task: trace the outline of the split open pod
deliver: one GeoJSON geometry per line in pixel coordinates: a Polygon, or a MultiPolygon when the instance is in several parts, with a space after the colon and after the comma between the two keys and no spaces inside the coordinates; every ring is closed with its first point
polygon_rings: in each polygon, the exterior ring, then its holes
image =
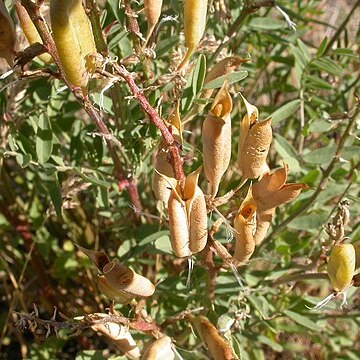
{"type": "Polygon", "coordinates": [[[242,176],[242,180],[251,179],[256,179],[262,176],[264,172],[268,169],[266,162],[267,155],[269,151],[272,138],[271,119],[259,122],[259,113],[257,108],[253,105],[252,105],[243,97],[247,113],[244,116],[240,124],[240,134],[238,148],[238,163],[242,176]]]}
{"type": "Polygon", "coordinates": [[[228,84],[226,80],[217,94],[214,100],[210,110],[203,124],[202,133],[203,154],[204,168],[205,174],[211,190],[211,197],[215,199],[221,179],[229,165],[231,156],[231,118],[230,116],[233,106],[231,97],[228,91],[228,84]]]}
{"type": "Polygon", "coordinates": [[[161,12],[163,0],[144,0],[144,7],[145,13],[147,20],[148,26],[145,47],[148,42],[153,32],[155,27],[158,22],[161,15],[161,12]]]}
{"type": "Polygon", "coordinates": [[[207,241],[207,215],[206,204],[203,192],[197,184],[199,175],[201,168],[188,175],[185,181],[185,185],[183,191],[177,181],[169,179],[169,182],[172,188],[168,202],[169,225],[172,249],[177,257],[186,257],[203,250],[207,241]]]}
{"type": "Polygon", "coordinates": [[[141,358],[141,360],[171,360],[175,359],[175,352],[174,354],[171,338],[165,335],[154,341],[146,347],[144,352],[141,358]]]}

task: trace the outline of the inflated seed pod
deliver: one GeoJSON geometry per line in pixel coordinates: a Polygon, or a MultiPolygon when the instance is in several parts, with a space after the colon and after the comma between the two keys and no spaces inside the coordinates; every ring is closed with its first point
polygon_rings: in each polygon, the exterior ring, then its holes
{"type": "Polygon", "coordinates": [[[275,208],[273,208],[268,210],[262,211],[257,211],[256,216],[256,230],[254,236],[255,245],[259,245],[265,238],[268,230],[271,224],[272,218],[275,212],[275,208]]]}
{"type": "Polygon", "coordinates": [[[164,336],[160,338],[151,343],[145,350],[144,354],[141,356],[141,360],[174,360],[175,358],[175,354],[172,348],[172,343],[171,338],[167,336],[164,336]]]}
{"type": "Polygon", "coordinates": [[[111,288],[119,290],[135,296],[147,297],[152,296],[155,290],[155,286],[148,279],[143,276],[138,274],[131,269],[121,264],[118,259],[114,259],[103,267],[103,274],[105,279],[107,283],[111,288]]]}
{"type": "Polygon", "coordinates": [[[0,0],[0,25],[1,23],[0,30],[0,57],[5,58],[10,67],[14,66],[15,50],[14,51],[15,44],[15,30],[13,21],[8,12],[3,1],[4,0],[0,0]]]}
{"type": "Polygon", "coordinates": [[[146,40],[145,45],[147,44],[153,32],[155,27],[158,22],[161,15],[161,11],[163,0],[144,0],[145,12],[145,13],[147,20],[148,26],[146,40]]]}
{"type": "Polygon", "coordinates": [[[360,266],[360,240],[358,241],[353,244],[355,250],[356,258],[356,262],[355,267],[357,270],[360,266]]]}
{"type": "MultiPolygon", "coordinates": [[[[73,86],[81,88],[86,95],[87,91],[87,87],[89,80],[89,73],[86,67],[86,62],[82,47],[84,44],[81,45],[79,35],[82,32],[77,23],[73,21],[72,14],[73,16],[72,10],[76,14],[77,4],[80,0],[51,0],[50,7],[50,15],[54,41],[67,79],[73,86]]],[[[87,24],[83,30],[84,32],[88,31],[87,24]]],[[[75,20],[79,18],[76,15],[75,20]]]]}
{"type": "MultiPolygon", "coordinates": [[[[248,61],[247,59],[243,59],[238,56],[232,56],[225,58],[220,61],[210,70],[206,76],[204,81],[204,85],[211,81],[220,77],[228,74],[234,71],[243,63],[248,61]]],[[[201,94],[200,98],[208,98],[212,96],[214,89],[204,89],[201,94]]]]}
{"type": "Polygon", "coordinates": [[[216,328],[206,317],[202,316],[189,316],[190,319],[200,337],[204,342],[207,346],[213,358],[217,360],[235,360],[236,358],[234,354],[232,349],[228,343],[218,332],[216,328]]]}
{"type": "Polygon", "coordinates": [[[184,5],[184,24],[185,40],[185,44],[187,48],[187,52],[178,68],[180,70],[187,64],[191,56],[196,49],[204,33],[206,24],[207,8],[208,0],[185,0],[184,5]]]}
{"type": "Polygon", "coordinates": [[[100,292],[106,296],[109,300],[114,301],[117,303],[124,304],[129,304],[131,301],[135,296],[124,291],[110,286],[106,280],[104,275],[100,275],[97,280],[97,284],[100,292]]]}
{"type": "Polygon", "coordinates": [[[331,284],[335,291],[339,292],[343,292],[347,290],[351,285],[355,269],[356,258],[354,245],[350,244],[340,244],[336,245],[332,248],[327,267],[327,272],[330,279],[331,284]]]}
{"type": "MultiPolygon", "coordinates": [[[[130,359],[140,359],[140,351],[136,343],[128,329],[124,326],[120,324],[113,322],[106,322],[105,324],[101,324],[101,323],[90,326],[96,332],[98,332],[105,336],[105,337],[130,359]]],[[[107,314],[99,313],[94,314],[99,318],[103,318],[108,316],[107,314]]]]}
{"type": "Polygon", "coordinates": [[[226,80],[216,96],[209,112],[203,124],[202,133],[203,154],[204,168],[206,177],[211,189],[211,195],[213,199],[216,196],[222,176],[223,176],[229,165],[231,156],[231,119],[230,115],[232,110],[232,100],[228,90],[228,85],[226,80]]]}
{"type": "Polygon", "coordinates": [[[243,99],[246,107],[247,113],[242,120],[240,126],[240,135],[238,149],[238,162],[240,170],[241,171],[243,180],[248,179],[254,179],[262,176],[267,155],[269,151],[272,138],[271,119],[260,122],[258,120],[258,110],[255,106],[248,103],[244,97],[243,99]]]}
{"type": "Polygon", "coordinates": [[[249,188],[248,194],[242,203],[236,216],[234,220],[234,235],[236,243],[235,244],[235,250],[233,258],[238,266],[243,265],[249,260],[253,253],[255,249],[255,244],[254,235],[255,226],[254,217],[256,209],[256,205],[251,193],[251,188],[249,188]]]}
{"type": "MultiPolygon", "coordinates": [[[[22,6],[20,1],[16,1],[15,6],[16,12],[19,20],[20,26],[24,34],[30,45],[31,45],[37,42],[42,44],[42,40],[39,34],[26,9],[22,6]]],[[[45,64],[50,64],[53,60],[50,54],[45,53],[38,56],[45,64]]]]}
{"type": "MultiPolygon", "coordinates": [[[[152,189],[157,200],[162,201],[167,203],[169,199],[171,191],[167,178],[174,178],[174,171],[172,166],[169,160],[168,154],[166,148],[166,142],[162,137],[157,153],[154,166],[155,170],[152,181],[152,189]]],[[[170,115],[168,127],[171,126],[171,130],[175,141],[177,141],[180,145],[182,142],[182,137],[181,122],[179,112],[179,105],[178,103],[173,113],[170,115]]]]}
{"type": "Polygon", "coordinates": [[[179,184],[171,184],[172,188],[168,203],[169,222],[170,234],[172,248],[176,256],[181,257],[186,257],[203,250],[206,244],[207,238],[207,215],[205,198],[203,192],[197,185],[198,178],[201,168],[192,173],[186,178],[183,193],[181,190],[179,184]]]}

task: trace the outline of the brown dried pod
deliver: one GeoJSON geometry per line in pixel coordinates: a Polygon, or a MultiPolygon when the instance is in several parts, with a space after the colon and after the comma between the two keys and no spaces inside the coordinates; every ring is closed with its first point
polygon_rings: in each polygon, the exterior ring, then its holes
{"type": "Polygon", "coordinates": [[[135,296],[147,297],[152,296],[155,290],[155,287],[152,282],[143,276],[138,274],[131,269],[121,264],[118,259],[114,259],[103,267],[103,274],[108,285],[114,289],[122,291],[135,296]]]}
{"type": "MultiPolygon", "coordinates": [[[[156,171],[154,173],[152,183],[152,189],[157,200],[162,201],[167,203],[171,192],[171,188],[168,183],[165,177],[170,178],[174,178],[174,171],[169,159],[167,151],[167,145],[163,137],[160,142],[159,148],[156,157],[154,167],[156,171]]],[[[179,112],[179,102],[175,109],[169,118],[168,127],[170,127],[175,140],[180,144],[182,143],[182,135],[181,122],[179,112]]]]}
{"type": "Polygon", "coordinates": [[[175,354],[172,347],[172,342],[171,338],[167,336],[164,336],[160,338],[151,343],[145,350],[141,358],[141,360],[174,360],[175,358],[175,354]]]}
{"type": "MultiPolygon", "coordinates": [[[[246,59],[244,59],[238,56],[230,56],[223,59],[216,64],[214,66],[207,74],[204,81],[204,85],[208,83],[213,80],[225,75],[229,74],[234,71],[243,63],[249,61],[246,59]]],[[[203,98],[210,98],[215,90],[213,89],[204,89],[200,97],[203,98]]]]}
{"type": "Polygon", "coordinates": [[[97,284],[100,292],[106,296],[109,300],[114,301],[117,303],[124,304],[129,304],[131,301],[135,296],[124,291],[119,289],[116,289],[109,285],[107,281],[106,280],[104,275],[99,275],[97,280],[97,284]]]}
{"type": "Polygon", "coordinates": [[[236,360],[237,358],[234,353],[231,347],[228,343],[219,333],[216,328],[206,317],[202,316],[188,316],[194,326],[200,337],[206,344],[213,358],[217,360],[236,360]]]}
{"type": "Polygon", "coordinates": [[[275,171],[272,173],[266,173],[259,182],[253,185],[252,189],[253,197],[256,203],[257,209],[257,230],[255,234],[256,243],[259,244],[263,240],[270,225],[272,217],[275,211],[275,208],[281,205],[289,202],[298,196],[302,190],[307,188],[307,184],[286,184],[287,179],[288,167],[284,162],[284,167],[275,171]]]}
{"type": "Polygon", "coordinates": [[[252,197],[251,186],[246,197],[242,203],[236,216],[234,220],[234,227],[235,231],[234,235],[236,239],[234,256],[233,257],[237,266],[243,265],[249,260],[253,253],[255,249],[255,241],[253,236],[255,228],[255,218],[256,205],[254,200],[252,197]]]}
{"type": "Polygon", "coordinates": [[[14,46],[15,48],[15,30],[13,21],[8,12],[3,1],[4,0],[0,0],[0,25],[1,23],[0,30],[0,57],[5,58],[10,67],[14,66],[15,51],[14,46]]]}
{"type": "Polygon", "coordinates": [[[176,181],[169,181],[172,188],[168,203],[169,221],[170,235],[172,248],[176,256],[181,257],[186,257],[203,250],[206,244],[207,238],[207,214],[205,198],[203,192],[197,185],[199,175],[201,168],[198,169],[186,177],[184,189],[182,192],[180,186],[176,181]]]}
{"type": "MultiPolygon", "coordinates": [[[[31,45],[37,42],[41,44],[43,43],[41,38],[39,34],[26,9],[22,6],[20,1],[16,1],[15,6],[16,12],[19,20],[20,26],[24,34],[30,45],[31,45]]],[[[44,53],[38,56],[46,65],[53,62],[51,55],[47,53],[44,53]]]]}
{"type": "Polygon", "coordinates": [[[91,261],[96,265],[101,272],[103,271],[104,266],[110,262],[110,260],[105,252],[101,251],[95,251],[84,248],[77,244],[75,244],[84,254],[88,256],[91,261]]]}
{"type": "MultiPolygon", "coordinates": [[[[113,322],[107,322],[103,324],[99,323],[91,326],[91,327],[95,332],[99,332],[103,335],[113,344],[128,357],[131,359],[140,359],[140,351],[136,343],[128,329],[124,326],[120,324],[113,322]]],[[[100,318],[104,318],[108,316],[107,314],[99,313],[94,314],[100,318]]]]}
{"type": "Polygon", "coordinates": [[[212,199],[216,196],[219,186],[222,177],[229,165],[231,156],[231,119],[230,115],[232,110],[232,100],[228,90],[228,84],[226,80],[215,98],[209,113],[206,118],[203,124],[202,135],[203,151],[204,169],[206,177],[210,185],[212,199]]]}
{"type": "Polygon", "coordinates": [[[246,107],[247,113],[243,118],[240,124],[240,135],[238,149],[238,163],[244,181],[247,179],[255,179],[262,176],[266,167],[266,159],[272,139],[271,119],[260,122],[258,120],[259,113],[256,107],[247,102],[247,100],[243,97],[244,102],[246,107]]]}
{"type": "Polygon", "coordinates": [[[144,0],[144,4],[145,8],[144,7],[146,17],[148,25],[145,47],[148,42],[153,32],[155,27],[158,22],[161,15],[161,12],[163,0],[144,0]]]}

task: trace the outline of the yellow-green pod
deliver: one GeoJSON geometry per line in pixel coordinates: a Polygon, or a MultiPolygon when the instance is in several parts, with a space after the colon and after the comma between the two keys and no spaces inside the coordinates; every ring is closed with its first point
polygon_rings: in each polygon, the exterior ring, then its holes
{"type": "Polygon", "coordinates": [[[339,244],[341,245],[336,245],[332,248],[327,267],[327,272],[330,279],[331,284],[335,291],[340,292],[346,291],[351,285],[353,276],[355,271],[356,255],[354,246],[351,244],[339,244]]]}
{"type": "Polygon", "coordinates": [[[145,8],[144,7],[146,17],[147,19],[148,26],[146,40],[145,46],[146,45],[150,38],[153,32],[155,27],[158,22],[161,15],[161,12],[163,0],[144,0],[144,4],[145,8]]]}
{"type": "Polygon", "coordinates": [[[215,199],[221,179],[229,165],[231,156],[231,119],[230,115],[232,110],[232,100],[228,90],[228,85],[225,81],[222,87],[215,98],[209,113],[203,124],[202,135],[204,170],[206,177],[211,189],[211,197],[215,199]]]}
{"type": "Polygon", "coordinates": [[[14,66],[15,51],[14,46],[15,48],[15,30],[13,21],[8,12],[4,4],[3,0],[0,0],[0,57],[5,58],[10,67],[14,66]]]}
{"type": "Polygon", "coordinates": [[[135,296],[119,289],[114,288],[108,284],[106,280],[104,275],[100,275],[97,280],[98,280],[98,287],[100,292],[106,296],[109,300],[114,301],[117,303],[124,304],[129,304],[134,297],[135,296]]]}
{"type": "MultiPolygon", "coordinates": [[[[42,40],[39,34],[26,9],[22,6],[20,1],[16,1],[15,6],[16,12],[19,20],[20,26],[24,34],[30,45],[31,45],[37,42],[42,44],[42,40]]],[[[48,53],[44,53],[38,56],[45,64],[49,64],[53,62],[52,56],[48,53]]]]}
{"type": "Polygon", "coordinates": [[[188,316],[194,326],[200,337],[208,347],[213,359],[220,360],[235,360],[236,358],[233,352],[231,347],[228,343],[219,333],[216,328],[206,317],[202,316],[188,316]]]}
{"type": "Polygon", "coordinates": [[[360,266],[360,240],[358,241],[353,244],[355,250],[356,258],[356,262],[355,267],[357,270],[360,266]]]}
{"type": "Polygon", "coordinates": [[[175,354],[172,347],[172,343],[171,338],[167,336],[164,336],[156,340],[146,347],[144,354],[142,355],[141,360],[174,360],[175,358],[175,354]]]}
{"type": "MultiPolygon", "coordinates": [[[[103,335],[114,345],[130,359],[140,359],[140,351],[128,328],[120,324],[113,322],[107,321],[105,324],[99,323],[91,326],[92,330],[100,333],[103,335]]],[[[95,316],[99,318],[104,318],[109,315],[101,313],[96,313],[95,316]]]]}
{"type": "Polygon", "coordinates": [[[206,0],[185,0],[184,5],[184,22],[185,44],[187,48],[187,52],[184,58],[178,68],[179,71],[185,66],[196,49],[204,33],[206,24],[207,9],[208,1],[206,0]]]}
{"type": "Polygon", "coordinates": [[[78,38],[79,28],[76,32],[77,25],[72,22],[71,15],[71,10],[76,7],[76,2],[79,0],[51,0],[50,7],[50,15],[54,41],[67,79],[73,86],[81,88],[86,95],[87,91],[87,88],[89,80],[89,74],[87,70],[85,58],[80,43],[80,39],[78,38]]]}
{"type": "Polygon", "coordinates": [[[108,285],[114,289],[117,289],[127,293],[135,296],[146,297],[153,295],[155,288],[151,281],[143,276],[138,274],[131,269],[121,264],[118,259],[114,259],[103,267],[103,274],[108,285]]]}

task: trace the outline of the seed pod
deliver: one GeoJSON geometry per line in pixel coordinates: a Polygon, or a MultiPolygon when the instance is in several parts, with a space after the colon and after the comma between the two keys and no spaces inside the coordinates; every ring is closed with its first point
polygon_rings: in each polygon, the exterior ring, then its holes
{"type": "Polygon", "coordinates": [[[66,76],[68,80],[73,86],[80,87],[86,95],[89,78],[89,73],[86,67],[85,52],[90,51],[91,46],[88,42],[89,38],[89,23],[84,21],[79,14],[79,6],[84,10],[81,4],[81,0],[51,0],[50,7],[50,15],[54,41],[66,76]]]}
{"type": "MultiPolygon", "coordinates": [[[[156,171],[154,173],[152,183],[152,189],[157,200],[162,201],[167,203],[169,199],[171,190],[167,178],[174,178],[174,171],[170,162],[168,156],[166,149],[166,141],[162,138],[160,142],[159,148],[156,157],[154,167],[156,171]]],[[[168,127],[170,127],[175,141],[176,141],[180,144],[182,143],[181,128],[181,122],[179,112],[179,102],[174,111],[170,116],[168,120],[169,120],[168,127]]]]}
{"type": "Polygon", "coordinates": [[[176,256],[181,257],[185,257],[203,250],[206,244],[207,238],[207,217],[206,204],[203,192],[197,185],[198,178],[201,168],[186,177],[183,194],[178,183],[171,184],[172,188],[168,203],[169,221],[170,235],[172,248],[176,256]]]}
{"type": "Polygon", "coordinates": [[[185,44],[188,49],[181,63],[178,68],[178,71],[182,69],[185,66],[196,49],[204,33],[206,24],[207,8],[208,0],[185,0],[184,5],[184,24],[185,40],[185,44]]]}
{"type": "Polygon", "coordinates": [[[355,271],[355,266],[356,260],[355,249],[352,244],[339,244],[341,245],[336,245],[332,248],[327,267],[327,272],[331,283],[335,291],[339,292],[343,292],[347,290],[351,285],[353,276],[355,271]]]}
{"type": "Polygon", "coordinates": [[[233,257],[237,264],[237,266],[243,265],[249,260],[253,253],[255,249],[255,242],[253,234],[254,234],[255,226],[254,217],[256,209],[256,205],[251,193],[251,188],[249,188],[248,194],[242,203],[236,216],[234,220],[234,227],[235,231],[234,235],[236,240],[234,256],[233,257]]]}
{"type": "MultiPolygon", "coordinates": [[[[140,359],[140,351],[137,345],[128,329],[124,326],[120,324],[113,322],[106,322],[105,324],[101,324],[101,323],[90,326],[94,331],[103,334],[113,344],[128,357],[131,359],[140,359]]],[[[95,315],[100,318],[103,318],[107,316],[106,314],[96,313],[95,315]]]]}
{"type": "Polygon", "coordinates": [[[146,349],[144,353],[141,358],[141,360],[171,360],[175,359],[175,354],[172,348],[172,343],[171,338],[167,336],[164,336],[160,338],[151,343],[146,349]]]}
{"type": "Polygon", "coordinates": [[[231,119],[230,115],[232,110],[232,102],[231,97],[228,91],[228,85],[226,80],[215,98],[209,113],[206,118],[203,124],[202,135],[203,151],[204,169],[206,177],[210,185],[212,198],[215,198],[222,177],[229,165],[231,156],[231,119]]]}
{"type": "Polygon", "coordinates": [[[136,296],[147,297],[152,296],[155,290],[155,286],[146,278],[136,273],[131,269],[121,264],[118,259],[114,259],[103,267],[103,272],[104,276],[107,283],[112,289],[120,290],[124,292],[136,296]]]}
{"type": "Polygon", "coordinates": [[[248,179],[254,179],[260,177],[263,173],[265,163],[272,139],[271,119],[260,122],[258,120],[259,113],[257,108],[249,103],[243,98],[247,111],[247,113],[242,120],[240,126],[240,136],[238,148],[238,162],[240,170],[242,174],[243,180],[248,179]]]}
{"type": "Polygon", "coordinates": [[[124,304],[129,304],[134,297],[135,296],[119,289],[116,289],[110,286],[107,282],[104,275],[99,275],[97,281],[98,279],[98,287],[100,292],[106,296],[109,300],[114,301],[117,303],[124,304]]]}
{"type": "Polygon", "coordinates": [[[14,46],[15,48],[15,30],[13,21],[8,12],[3,1],[4,0],[0,0],[0,25],[1,23],[0,32],[0,57],[5,58],[8,64],[12,67],[14,63],[15,53],[14,46]]]}
{"type": "Polygon", "coordinates": [[[271,224],[272,218],[275,212],[275,208],[273,208],[268,210],[262,211],[258,211],[256,214],[256,231],[254,235],[254,237],[255,245],[259,245],[264,239],[271,224]]]}
{"type": "Polygon", "coordinates": [[[353,244],[355,250],[356,258],[356,262],[355,267],[357,270],[360,266],[360,240],[358,241],[353,244]]]}
{"type": "Polygon", "coordinates": [[[206,344],[213,358],[217,360],[235,360],[236,358],[230,346],[224,338],[220,336],[216,328],[206,317],[202,316],[188,316],[194,326],[200,337],[206,344]]]}
{"type": "MultiPolygon", "coordinates": [[[[221,60],[221,61],[214,65],[214,67],[210,70],[206,76],[204,81],[204,85],[211,81],[220,77],[228,74],[234,71],[243,63],[248,61],[247,59],[243,59],[238,56],[231,56],[221,60]]],[[[214,89],[204,89],[200,97],[203,98],[211,98],[214,89]]]]}
{"type": "Polygon", "coordinates": [[[161,11],[163,0],[144,0],[145,9],[145,13],[147,20],[148,26],[145,47],[148,42],[153,32],[155,27],[158,22],[161,15],[161,11]]]}
{"type": "MultiPolygon", "coordinates": [[[[15,6],[16,12],[19,20],[20,26],[24,34],[30,45],[31,45],[37,42],[41,44],[43,43],[41,38],[39,34],[26,9],[22,6],[20,1],[16,1],[15,6]]],[[[38,56],[45,64],[49,64],[53,62],[51,55],[47,53],[42,54],[38,56]]]]}

